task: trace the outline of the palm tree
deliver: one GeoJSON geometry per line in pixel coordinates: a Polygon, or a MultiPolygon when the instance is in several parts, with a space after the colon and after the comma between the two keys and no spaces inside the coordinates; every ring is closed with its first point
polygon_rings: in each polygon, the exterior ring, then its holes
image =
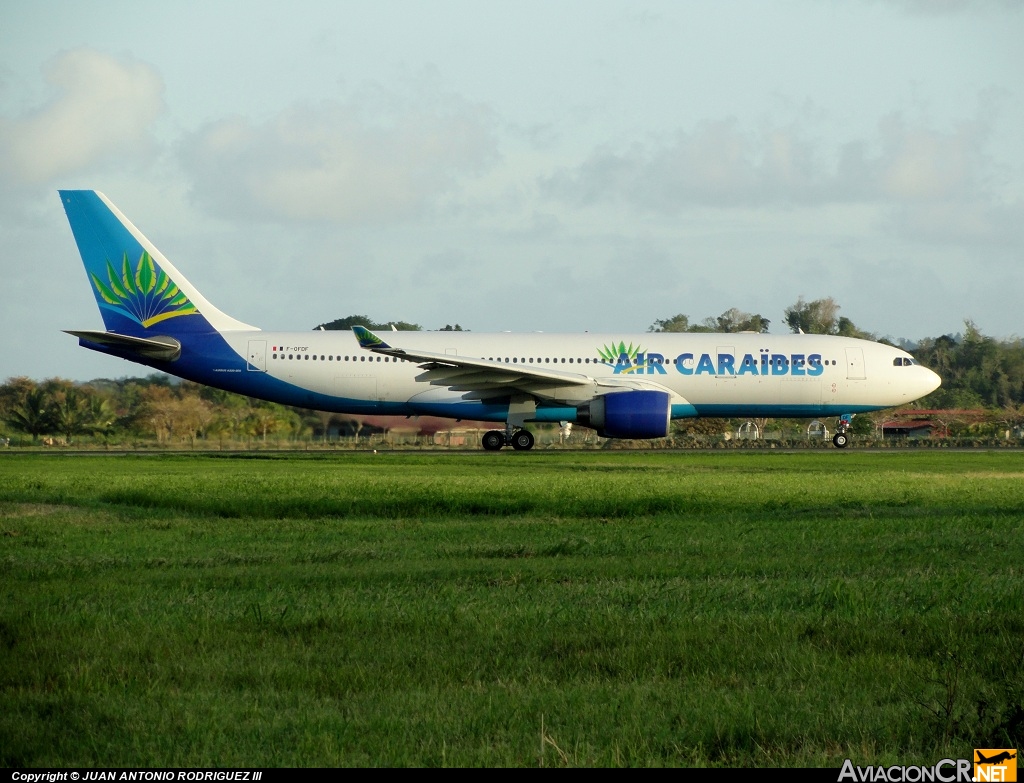
{"type": "Polygon", "coordinates": [[[80,390],[72,387],[63,394],[63,398],[54,405],[52,410],[54,427],[65,436],[67,443],[71,443],[73,435],[85,431],[89,422],[89,415],[88,402],[80,390]]]}
{"type": "Polygon", "coordinates": [[[270,408],[264,407],[256,407],[251,410],[248,417],[248,422],[254,431],[262,436],[262,440],[266,443],[267,433],[276,431],[279,427],[281,423],[278,414],[270,408]]]}
{"type": "Polygon", "coordinates": [[[39,435],[52,429],[49,411],[49,398],[43,390],[37,388],[28,391],[22,402],[12,407],[8,415],[8,422],[15,428],[32,436],[33,442],[37,440],[39,435]]]}
{"type": "Polygon", "coordinates": [[[86,428],[94,433],[100,433],[105,432],[111,428],[116,420],[116,416],[108,399],[95,393],[87,398],[87,421],[86,428]]]}

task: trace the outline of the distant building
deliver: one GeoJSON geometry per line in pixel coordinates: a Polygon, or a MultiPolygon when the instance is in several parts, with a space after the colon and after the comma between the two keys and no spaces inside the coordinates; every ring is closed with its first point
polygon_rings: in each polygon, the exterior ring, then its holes
{"type": "Polygon", "coordinates": [[[925,419],[913,419],[915,420],[892,421],[883,423],[882,428],[883,437],[900,437],[921,438],[930,436],[935,425],[931,420],[925,419]]]}
{"type": "Polygon", "coordinates": [[[892,418],[882,423],[882,433],[884,437],[904,437],[917,438],[933,436],[948,437],[950,424],[955,422],[972,424],[984,422],[987,413],[980,409],[917,409],[911,410],[894,411],[890,414],[892,418]]]}

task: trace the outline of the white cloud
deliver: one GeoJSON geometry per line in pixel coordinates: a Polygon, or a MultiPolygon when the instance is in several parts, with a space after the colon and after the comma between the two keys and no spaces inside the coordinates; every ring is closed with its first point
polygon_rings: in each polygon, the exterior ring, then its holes
{"type": "Polygon", "coordinates": [[[880,149],[876,153],[868,152],[868,145],[862,142],[854,142],[845,146],[836,178],[836,197],[854,196],[870,200],[889,199],[896,202],[910,202],[966,199],[972,197],[979,183],[985,163],[983,153],[984,135],[976,125],[964,124],[952,132],[944,133],[932,129],[910,126],[897,114],[882,120],[879,126],[879,136],[874,146],[880,149]]]}
{"type": "MultiPolygon", "coordinates": [[[[895,5],[912,14],[930,16],[935,16],[968,12],[984,12],[1021,11],[1021,5],[1019,0],[897,0],[895,5]]],[[[886,3],[893,0],[885,0],[886,3]]]]}
{"type": "Polygon", "coordinates": [[[576,203],[624,202],[644,210],[671,213],[693,205],[724,208],[839,203],[857,201],[885,204],[976,199],[987,162],[983,152],[986,137],[978,124],[965,123],[950,133],[909,124],[897,114],[882,120],[873,139],[849,141],[830,154],[795,127],[770,128],[745,133],[735,121],[704,122],[691,131],[679,131],[671,142],[658,146],[636,146],[622,153],[599,149],[575,169],[563,169],[544,181],[546,192],[554,198],[576,203]]]}
{"type": "Polygon", "coordinates": [[[186,137],[180,146],[180,158],[198,202],[219,215],[244,218],[349,222],[394,220],[412,216],[438,203],[439,196],[453,192],[462,178],[480,172],[496,158],[496,145],[486,113],[478,108],[449,100],[445,106],[387,108],[373,120],[366,119],[358,106],[333,103],[321,107],[293,106],[260,124],[239,117],[215,122],[186,137]]]}
{"type": "Polygon", "coordinates": [[[10,185],[33,186],[51,182],[117,156],[133,158],[152,149],[151,127],[164,107],[162,79],[150,65],[136,60],[120,60],[92,49],[81,48],[60,54],[48,62],[43,69],[45,80],[54,90],[54,96],[42,106],[21,117],[0,119],[0,177],[10,185]]]}
{"type": "Polygon", "coordinates": [[[975,263],[984,264],[987,259],[996,264],[1010,258],[1014,266],[1019,266],[1022,259],[1020,249],[1024,244],[1024,207],[1018,203],[1007,204],[932,202],[908,205],[892,212],[885,227],[890,231],[929,243],[946,246],[957,245],[975,249],[975,263]],[[1009,255],[992,252],[993,248],[1001,248],[1011,251],[1009,255]]]}

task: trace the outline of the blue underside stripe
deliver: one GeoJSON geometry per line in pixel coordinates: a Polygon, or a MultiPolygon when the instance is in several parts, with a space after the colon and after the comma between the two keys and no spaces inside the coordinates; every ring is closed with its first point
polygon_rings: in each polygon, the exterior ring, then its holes
{"type": "MultiPolygon", "coordinates": [[[[695,407],[698,416],[726,418],[755,417],[809,418],[821,416],[835,416],[847,413],[860,413],[879,410],[879,406],[861,405],[804,404],[702,404],[695,407]]],[[[675,418],[675,410],[672,417],[675,418]]]]}

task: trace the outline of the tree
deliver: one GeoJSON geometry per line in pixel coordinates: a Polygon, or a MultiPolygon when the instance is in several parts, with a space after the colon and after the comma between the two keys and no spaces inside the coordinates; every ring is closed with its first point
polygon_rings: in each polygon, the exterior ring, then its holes
{"type": "Polygon", "coordinates": [[[690,331],[689,319],[687,315],[681,313],[667,319],[657,320],[648,328],[648,332],[686,332],[690,331]]]}
{"type": "Polygon", "coordinates": [[[54,428],[64,435],[67,443],[71,443],[74,435],[87,431],[89,422],[89,405],[87,397],[79,389],[72,387],[55,397],[52,409],[54,428]]]}
{"type": "Polygon", "coordinates": [[[318,325],[315,329],[348,331],[354,326],[360,325],[372,330],[379,330],[390,331],[393,325],[399,331],[422,331],[422,325],[403,321],[395,321],[377,322],[365,315],[353,315],[318,325]]]}
{"type": "Polygon", "coordinates": [[[266,442],[267,434],[278,430],[283,423],[279,412],[269,407],[257,407],[252,409],[247,418],[248,422],[252,428],[252,431],[261,436],[263,442],[266,442]]]}
{"type": "Polygon", "coordinates": [[[23,376],[9,378],[0,388],[0,416],[5,416],[15,407],[23,403],[28,393],[38,388],[36,382],[23,376]]]}
{"type": "Polygon", "coordinates": [[[50,400],[47,394],[40,388],[34,388],[27,392],[22,402],[12,407],[8,413],[7,420],[13,427],[32,436],[33,441],[37,440],[39,435],[51,431],[51,418],[48,408],[50,400]]]}
{"type": "Polygon", "coordinates": [[[197,436],[203,433],[215,416],[211,405],[196,394],[186,394],[180,399],[176,400],[172,403],[170,411],[173,418],[174,431],[182,438],[187,438],[194,447],[197,436]]]}
{"type": "Polygon", "coordinates": [[[143,389],[141,394],[142,404],[137,416],[139,423],[148,430],[152,431],[161,443],[168,439],[174,433],[174,406],[175,398],[169,387],[157,385],[151,385],[143,389]]]}
{"type": "Polygon", "coordinates": [[[793,333],[803,332],[809,334],[837,334],[837,314],[840,307],[832,297],[806,302],[801,295],[795,304],[785,309],[785,322],[793,333]]]}
{"type": "Polygon", "coordinates": [[[841,336],[872,340],[876,339],[874,334],[861,330],[849,319],[845,317],[839,317],[836,327],[836,334],[841,336]]]}
{"type": "Polygon", "coordinates": [[[649,332],[707,333],[718,332],[723,332],[727,333],[749,331],[764,333],[768,331],[770,321],[759,314],[753,314],[742,311],[737,308],[731,308],[717,317],[709,316],[698,324],[691,324],[688,315],[680,313],[670,318],[656,321],[648,328],[649,332]]]}
{"type": "Polygon", "coordinates": [[[113,425],[116,420],[110,401],[99,393],[95,393],[87,398],[87,421],[86,428],[94,434],[107,432],[113,425]]]}
{"type": "Polygon", "coordinates": [[[716,331],[728,333],[743,332],[750,332],[767,333],[771,321],[758,314],[753,314],[742,311],[736,308],[730,308],[715,319],[709,318],[704,322],[716,331]]]}
{"type": "Polygon", "coordinates": [[[206,430],[207,434],[217,436],[219,442],[222,448],[225,435],[233,435],[237,427],[236,423],[230,415],[226,415],[220,411],[211,421],[206,430]]]}
{"type": "Polygon", "coordinates": [[[719,440],[728,427],[728,423],[721,419],[699,417],[685,419],[674,422],[674,431],[676,435],[700,439],[714,438],[719,440]]]}
{"type": "Polygon", "coordinates": [[[1024,404],[1019,404],[1009,403],[1004,406],[993,414],[994,421],[1002,426],[1007,430],[1014,431],[1018,431],[1024,428],[1024,404]]]}

